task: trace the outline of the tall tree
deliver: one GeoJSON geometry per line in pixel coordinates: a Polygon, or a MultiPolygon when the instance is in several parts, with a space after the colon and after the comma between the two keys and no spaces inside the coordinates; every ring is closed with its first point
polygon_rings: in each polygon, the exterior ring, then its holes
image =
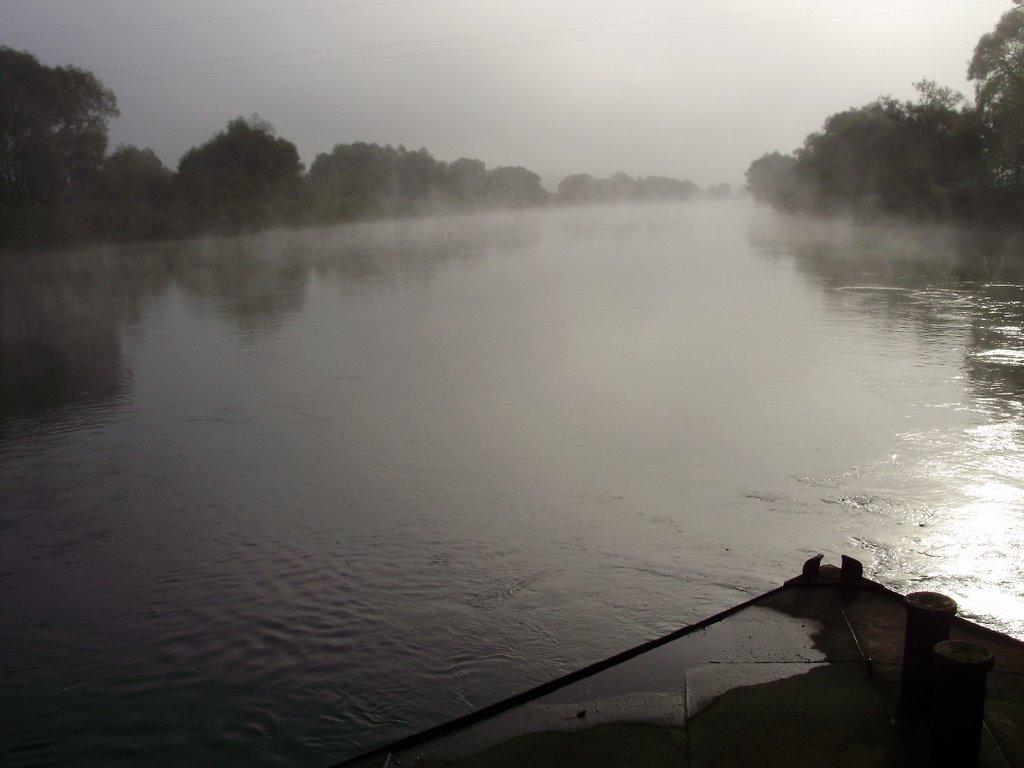
{"type": "Polygon", "coordinates": [[[291,220],[299,209],[303,168],[295,144],[276,136],[273,126],[255,115],[248,119],[240,117],[230,121],[226,128],[201,146],[190,149],[180,160],[178,171],[179,188],[197,224],[235,230],[291,220]]]}
{"type": "Polygon", "coordinates": [[[782,209],[792,209],[796,203],[794,168],[796,161],[792,155],[777,152],[766,153],[756,160],[752,162],[745,174],[749,191],[754,200],[760,203],[766,203],[782,209]]]}
{"type": "Polygon", "coordinates": [[[34,223],[45,229],[53,212],[92,181],[102,165],[107,146],[107,121],[118,114],[115,96],[93,74],[72,66],[50,67],[42,65],[34,55],[0,46],[0,228],[8,233],[15,224],[21,229],[30,228],[34,223]]]}
{"type": "Polygon", "coordinates": [[[171,233],[177,219],[181,218],[174,195],[174,175],[152,150],[123,144],[118,146],[105,161],[95,195],[95,222],[97,231],[105,236],[120,239],[137,239],[165,236],[171,233]]]}
{"type": "Polygon", "coordinates": [[[977,45],[969,66],[968,77],[975,82],[977,106],[991,131],[993,163],[1000,180],[1013,186],[1020,193],[1024,184],[1024,2],[1016,0],[1017,7],[1003,14],[993,31],[982,36],[977,45]]]}
{"type": "Polygon", "coordinates": [[[548,195],[542,186],[538,175],[520,166],[500,167],[490,170],[488,178],[488,197],[491,204],[501,207],[527,207],[547,204],[548,195]]]}
{"type": "Polygon", "coordinates": [[[488,174],[485,164],[479,160],[468,158],[461,158],[448,165],[446,175],[446,187],[456,203],[464,207],[475,207],[482,204],[486,195],[488,180],[488,174]]]}
{"type": "Polygon", "coordinates": [[[934,217],[991,215],[989,196],[985,195],[984,131],[977,114],[958,93],[926,79],[914,84],[920,96],[916,101],[902,101],[886,96],[860,108],[847,110],[827,117],[822,131],[809,135],[794,157],[772,152],[753,162],[747,172],[748,187],[755,199],[786,209],[802,208],[870,216],[895,214],[934,217]]]}
{"type": "Polygon", "coordinates": [[[346,220],[368,215],[379,215],[390,212],[391,202],[398,194],[398,167],[403,153],[390,145],[384,146],[362,142],[338,144],[328,153],[318,153],[308,173],[314,218],[327,221],[346,220]]]}

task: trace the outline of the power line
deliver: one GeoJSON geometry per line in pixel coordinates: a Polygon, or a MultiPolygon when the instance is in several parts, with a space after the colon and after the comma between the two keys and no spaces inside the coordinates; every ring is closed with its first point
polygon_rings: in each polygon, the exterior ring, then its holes
{"type": "Polygon", "coordinates": [[[974,0],[970,2],[951,3],[915,8],[895,9],[868,13],[766,21],[749,24],[629,33],[588,38],[567,39],[544,41],[533,41],[503,45],[485,46],[432,51],[399,53],[380,56],[343,59],[315,62],[305,62],[187,73],[177,73],[109,81],[113,83],[131,83],[281,70],[437,56],[442,55],[518,49],[662,36],[765,27],[792,24],[850,19],[993,4],[1004,0],[974,0]]]}
{"type": "Polygon", "coordinates": [[[850,2],[813,6],[795,6],[780,8],[694,16],[670,17],[595,25],[562,27],[497,33],[374,44],[337,48],[313,49],[280,53],[172,62],[102,69],[96,71],[103,73],[128,72],[177,67],[221,64],[300,56],[375,50],[399,47],[469,42],[480,40],[543,34],[570,33],[639,26],[652,24],[719,19],[800,11],[855,7],[882,3],[888,0],[863,0],[859,2],[850,2]]]}
{"type": "Polygon", "coordinates": [[[211,23],[283,17],[287,16],[325,13],[419,3],[426,0],[377,0],[377,1],[352,4],[247,14],[231,15],[126,25],[66,30],[53,30],[0,36],[0,39],[17,39],[113,32],[132,31],[211,23]]]}

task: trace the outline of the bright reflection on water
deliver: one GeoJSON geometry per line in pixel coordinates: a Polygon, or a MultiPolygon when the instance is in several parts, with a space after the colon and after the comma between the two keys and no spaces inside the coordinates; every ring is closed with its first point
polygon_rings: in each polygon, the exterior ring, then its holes
{"type": "Polygon", "coordinates": [[[873,576],[901,590],[938,588],[987,625],[1024,636],[1024,304],[1019,256],[944,232],[811,225],[734,203],[553,211],[365,226],[192,244],[22,258],[4,263],[0,629],[6,765],[64,762],[82,765],[325,764],[478,706],[731,605],[796,573],[813,551],[859,555],[873,576]]]}

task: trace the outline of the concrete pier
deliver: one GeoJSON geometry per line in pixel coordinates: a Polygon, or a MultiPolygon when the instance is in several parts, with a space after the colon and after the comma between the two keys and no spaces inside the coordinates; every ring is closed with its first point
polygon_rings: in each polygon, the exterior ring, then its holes
{"type": "MultiPolygon", "coordinates": [[[[925,766],[946,750],[941,738],[952,726],[940,724],[939,751],[929,752],[935,731],[925,726],[908,729],[900,726],[900,692],[903,679],[908,600],[861,576],[859,566],[844,562],[845,571],[810,560],[802,575],[782,587],[737,608],[468,717],[413,736],[346,765],[363,767],[410,766],[461,768],[672,766],[856,767],[925,766]]],[[[977,717],[965,732],[977,735],[977,743],[966,746],[986,768],[1024,767],[1024,643],[949,615],[948,635],[955,643],[940,650],[945,687],[933,707],[958,727],[977,717]],[[982,706],[965,691],[977,692],[977,653],[964,650],[966,641],[990,655],[992,668],[981,691],[982,706]]]]}

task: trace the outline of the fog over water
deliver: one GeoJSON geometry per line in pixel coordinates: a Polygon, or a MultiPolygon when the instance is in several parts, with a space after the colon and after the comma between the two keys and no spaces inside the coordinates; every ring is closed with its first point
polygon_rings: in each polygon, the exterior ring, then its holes
{"type": "MultiPolygon", "coordinates": [[[[0,765],[13,766],[329,765],[475,710],[743,602],[795,576],[808,557],[854,555],[871,578],[901,593],[932,589],[954,597],[964,617],[1024,640],[1024,34],[1024,0],[178,0],[0,0],[0,765]]],[[[565,718],[590,732],[596,724],[584,711],[565,718]]]]}
{"type": "Polygon", "coordinates": [[[67,761],[79,765],[326,764],[454,716],[730,606],[787,579],[814,552],[860,557],[870,576],[901,591],[936,589],[956,597],[968,617],[1024,638],[1024,278],[1019,259],[1004,259],[1001,244],[942,229],[841,225],[788,218],[742,201],[538,210],[275,232],[238,238],[17,256],[4,261],[0,535],[5,766],[67,761]]]}
{"type": "Polygon", "coordinates": [[[969,94],[965,66],[978,39],[1010,5],[1009,0],[661,0],[518,0],[181,0],[171,5],[159,0],[0,0],[0,42],[38,55],[44,64],[76,64],[93,72],[116,93],[122,116],[111,123],[111,142],[153,148],[172,169],[185,151],[210,137],[231,118],[258,112],[297,145],[306,164],[339,142],[366,141],[427,148],[441,160],[476,157],[491,165],[522,165],[540,174],[550,191],[570,173],[661,175],[690,178],[703,187],[723,181],[737,187],[749,162],[768,149],[792,150],[830,113],[874,100],[880,93],[912,98],[912,83],[926,76],[969,94]]]}

